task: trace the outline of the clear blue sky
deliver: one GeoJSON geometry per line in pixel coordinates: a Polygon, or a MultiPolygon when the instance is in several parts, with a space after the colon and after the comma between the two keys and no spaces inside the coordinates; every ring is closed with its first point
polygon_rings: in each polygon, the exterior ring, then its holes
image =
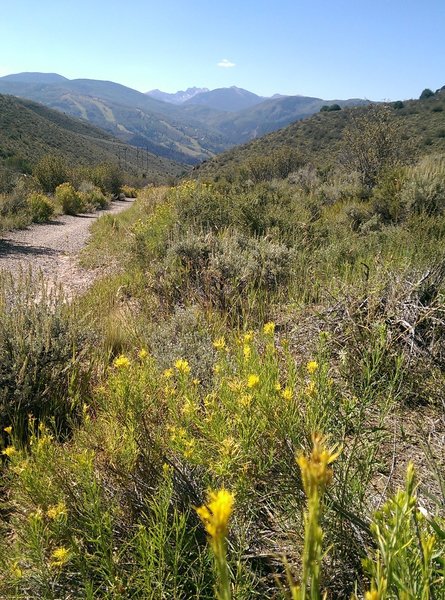
{"type": "Polygon", "coordinates": [[[262,95],[277,93],[312,95],[327,99],[357,97],[379,100],[417,97],[426,86],[435,89],[445,84],[445,0],[224,0],[66,0],[0,0],[0,75],[25,71],[56,72],[70,78],[108,79],[144,91],[156,88],[171,92],[193,85],[212,88],[236,85],[262,95]]]}

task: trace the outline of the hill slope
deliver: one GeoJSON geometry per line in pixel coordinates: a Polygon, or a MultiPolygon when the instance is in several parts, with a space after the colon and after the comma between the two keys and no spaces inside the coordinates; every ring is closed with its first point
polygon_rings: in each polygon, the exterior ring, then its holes
{"type": "Polygon", "coordinates": [[[102,162],[120,162],[123,168],[134,173],[144,171],[147,176],[165,177],[171,175],[176,175],[183,171],[183,167],[171,161],[146,153],[142,156],[142,152],[133,147],[129,147],[100,129],[31,101],[23,100],[10,96],[0,95],[0,161],[13,162],[19,160],[31,164],[39,160],[43,155],[52,153],[61,154],[72,164],[79,165],[96,164],[102,162]]]}
{"type": "MultiPolygon", "coordinates": [[[[339,111],[318,113],[306,119],[295,122],[286,127],[243,145],[232,149],[199,166],[196,170],[202,176],[228,175],[245,162],[257,156],[267,156],[284,148],[291,148],[298,151],[304,159],[320,165],[330,165],[336,162],[343,131],[349,120],[353,108],[339,111]]],[[[423,100],[414,100],[392,104],[392,117],[402,128],[404,138],[410,140],[419,154],[428,154],[441,151],[445,153],[445,91],[440,91],[431,97],[423,100]]]]}

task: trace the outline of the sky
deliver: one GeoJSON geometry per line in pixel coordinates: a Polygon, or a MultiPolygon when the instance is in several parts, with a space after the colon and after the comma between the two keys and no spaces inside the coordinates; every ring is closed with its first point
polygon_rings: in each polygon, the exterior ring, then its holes
{"type": "Polygon", "coordinates": [[[373,100],[394,100],[418,97],[424,88],[436,89],[445,85],[445,0],[193,0],[0,0],[0,76],[24,71],[55,72],[71,79],[78,78],[110,80],[144,92],[156,88],[170,93],[193,86],[215,88],[235,85],[264,96],[279,94],[314,96],[326,99],[365,98],[373,100]]]}

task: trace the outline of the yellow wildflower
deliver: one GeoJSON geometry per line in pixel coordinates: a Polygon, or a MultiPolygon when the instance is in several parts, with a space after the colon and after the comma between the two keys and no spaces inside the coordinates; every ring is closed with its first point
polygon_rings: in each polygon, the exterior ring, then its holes
{"type": "Polygon", "coordinates": [[[164,370],[163,375],[164,378],[169,379],[173,377],[173,369],[169,368],[169,369],[164,370]]]}
{"type": "Polygon", "coordinates": [[[224,489],[215,492],[213,491],[209,492],[207,504],[195,509],[197,513],[204,525],[206,530],[210,537],[211,545],[217,545],[227,536],[228,522],[233,509],[234,499],[234,494],[224,489]]]}
{"type": "Polygon", "coordinates": [[[244,334],[243,339],[244,344],[249,344],[253,339],[253,335],[254,335],[253,331],[250,330],[244,334]]]}
{"type": "Polygon", "coordinates": [[[282,388],[281,384],[279,383],[281,382],[276,382],[274,386],[275,391],[279,392],[282,388]]]}
{"type": "Polygon", "coordinates": [[[115,359],[113,363],[115,367],[119,369],[122,368],[122,369],[127,368],[130,366],[130,361],[127,356],[126,356],[122,354],[119,357],[115,358],[115,359]]]}
{"type": "Polygon", "coordinates": [[[306,368],[309,374],[311,375],[317,371],[319,367],[318,362],[314,360],[307,362],[306,368]]]}
{"type": "Polygon", "coordinates": [[[213,370],[215,374],[219,374],[220,373],[222,368],[221,365],[217,364],[216,363],[213,367],[213,370]]]}
{"type": "Polygon", "coordinates": [[[174,365],[178,372],[183,374],[185,375],[189,374],[191,370],[188,361],[184,359],[179,359],[175,361],[174,365]]]}
{"type": "Polygon", "coordinates": [[[248,359],[250,357],[251,353],[251,348],[249,345],[245,344],[243,347],[243,352],[244,358],[248,359]]]}
{"type": "Polygon", "coordinates": [[[247,387],[251,389],[252,388],[256,387],[259,383],[260,379],[258,375],[254,374],[250,374],[248,377],[247,383],[247,387]]]}
{"type": "Polygon", "coordinates": [[[59,517],[66,516],[67,512],[66,504],[62,501],[57,504],[49,507],[46,514],[47,514],[48,518],[55,520],[59,518],[59,517]]]}
{"type": "Polygon", "coordinates": [[[269,322],[265,324],[263,328],[263,331],[265,335],[273,335],[275,330],[275,323],[271,322],[269,322]]]}
{"type": "Polygon", "coordinates": [[[291,388],[287,387],[284,387],[286,388],[282,391],[281,395],[286,401],[290,401],[293,397],[293,391],[291,388]]]}
{"type": "Polygon", "coordinates": [[[8,446],[2,451],[2,455],[5,455],[10,458],[11,457],[17,452],[16,448],[13,446],[8,446]]]}
{"type": "Polygon", "coordinates": [[[222,337],[216,339],[213,343],[214,348],[219,351],[222,350],[226,349],[226,344],[225,339],[222,335],[222,337]]]}
{"type": "Polygon", "coordinates": [[[200,384],[200,380],[198,378],[194,378],[192,381],[192,383],[194,386],[198,386],[200,384]]]}
{"type": "Polygon", "coordinates": [[[217,398],[215,392],[210,392],[212,393],[208,394],[204,397],[204,406],[207,408],[211,408],[214,404],[215,403],[217,398]]]}
{"type": "Polygon", "coordinates": [[[7,426],[9,427],[5,427],[4,430],[8,435],[11,435],[12,431],[12,426],[7,426]]]}
{"type": "Polygon", "coordinates": [[[233,379],[228,380],[227,384],[230,390],[235,392],[239,392],[243,389],[244,385],[243,381],[237,378],[233,378],[233,379]]]}
{"type": "Polygon", "coordinates": [[[306,494],[309,498],[318,493],[319,490],[323,491],[326,486],[330,483],[333,473],[329,465],[336,460],[340,453],[335,448],[329,449],[326,446],[326,438],[319,434],[313,434],[312,438],[313,442],[313,448],[309,458],[301,454],[297,457],[297,462],[300,467],[302,475],[304,489],[306,494]]]}
{"type": "Polygon", "coordinates": [[[144,348],[142,348],[139,352],[139,354],[138,355],[141,360],[144,360],[148,355],[148,351],[144,348]]]}
{"type": "Polygon", "coordinates": [[[70,551],[63,547],[58,547],[53,551],[51,555],[52,559],[50,563],[50,567],[58,568],[62,567],[69,561],[70,557],[70,551]]]}
{"type": "Polygon", "coordinates": [[[19,579],[23,576],[23,572],[19,565],[18,561],[14,561],[12,564],[10,569],[12,574],[14,578],[19,579]]]}
{"type": "Polygon", "coordinates": [[[37,506],[37,509],[33,512],[29,513],[28,518],[28,519],[32,524],[32,522],[36,523],[41,521],[43,517],[43,512],[41,508],[37,506]]]}
{"type": "Polygon", "coordinates": [[[175,396],[176,392],[176,390],[174,386],[166,385],[165,387],[164,385],[163,391],[165,395],[165,396],[170,397],[168,396],[172,397],[175,396]]]}

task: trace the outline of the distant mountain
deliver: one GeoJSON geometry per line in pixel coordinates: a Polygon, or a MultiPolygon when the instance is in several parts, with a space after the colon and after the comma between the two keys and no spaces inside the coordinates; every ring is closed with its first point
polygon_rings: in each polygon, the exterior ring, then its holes
{"type": "Polygon", "coordinates": [[[152,90],[145,94],[159,100],[174,104],[182,104],[192,98],[198,94],[204,93],[210,90],[206,88],[191,87],[184,91],[179,91],[175,93],[170,93],[164,92],[158,89],[152,90]]]}
{"type": "Polygon", "coordinates": [[[1,78],[6,81],[13,82],[20,81],[18,82],[34,83],[38,83],[53,84],[68,81],[68,79],[58,74],[54,73],[23,72],[23,73],[7,75],[1,78]]]}
{"type": "MultiPolygon", "coordinates": [[[[126,143],[142,147],[153,153],[181,163],[194,164],[210,157],[228,147],[228,143],[219,132],[184,112],[178,106],[157,100],[137,91],[113,82],[84,79],[69,80],[57,75],[54,83],[47,83],[49,74],[32,74],[31,79],[27,73],[0,78],[0,93],[10,94],[39,102],[73,116],[87,120],[93,124],[106,130],[126,143]]],[[[50,79],[54,80],[54,75],[50,75],[50,79]]]]}
{"type": "Polygon", "coordinates": [[[145,152],[143,154],[136,148],[128,146],[104,131],[89,124],[28,100],[24,100],[11,96],[0,95],[0,163],[11,164],[25,163],[31,166],[46,154],[60,154],[72,165],[90,165],[102,162],[120,163],[126,171],[141,175],[143,170],[149,180],[164,181],[170,176],[179,175],[183,170],[183,166],[145,152]]]}
{"type": "Polygon", "coordinates": [[[197,105],[206,106],[220,111],[231,112],[237,112],[254,106],[263,102],[266,99],[244,89],[233,86],[229,88],[220,88],[196,94],[190,99],[183,103],[186,105],[197,105]]]}
{"type": "Polygon", "coordinates": [[[319,98],[300,96],[277,96],[258,103],[254,106],[232,114],[219,115],[208,119],[208,124],[217,129],[226,137],[235,144],[243,143],[284,127],[296,121],[301,120],[318,112],[323,105],[335,103],[342,107],[367,104],[370,102],[360,99],[338,100],[323,100],[319,98]]]}
{"type": "Polygon", "coordinates": [[[235,86],[207,91],[191,88],[176,95],[178,101],[181,96],[194,93],[193,97],[180,103],[167,102],[155,97],[113,82],[87,79],[69,80],[57,74],[21,73],[0,78],[0,93],[10,94],[35,101],[72,116],[77,117],[105,130],[126,143],[141,147],[152,153],[183,164],[193,165],[209,159],[231,147],[279,129],[319,111],[323,105],[335,103],[341,106],[363,104],[362,100],[330,100],[301,96],[286,96],[276,95],[271,98],[264,98],[246,90],[235,86]]]}

